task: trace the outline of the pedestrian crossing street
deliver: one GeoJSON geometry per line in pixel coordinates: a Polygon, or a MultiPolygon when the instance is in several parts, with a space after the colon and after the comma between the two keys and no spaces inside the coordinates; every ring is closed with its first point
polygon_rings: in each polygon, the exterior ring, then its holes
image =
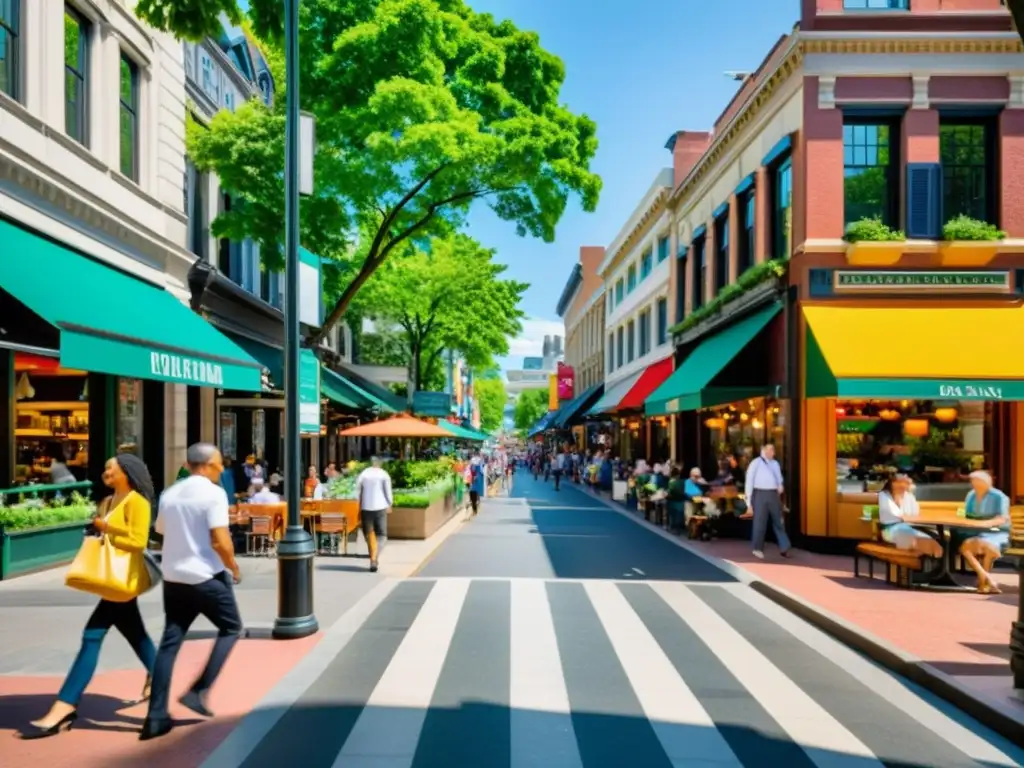
{"type": "Polygon", "coordinates": [[[742,585],[705,583],[446,578],[386,581],[327,633],[319,657],[309,657],[288,690],[274,691],[263,709],[251,715],[204,764],[210,768],[300,765],[309,768],[657,768],[663,767],[870,768],[877,766],[1020,766],[1015,749],[957,713],[948,714],[894,677],[742,585]]]}

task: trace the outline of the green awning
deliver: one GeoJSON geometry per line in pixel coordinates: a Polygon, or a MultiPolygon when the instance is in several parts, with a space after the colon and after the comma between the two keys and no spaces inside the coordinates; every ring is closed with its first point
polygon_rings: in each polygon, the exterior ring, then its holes
{"type": "Polygon", "coordinates": [[[715,387],[710,386],[717,375],[760,333],[782,308],[781,303],[774,303],[733,325],[707,338],[696,347],[673,374],[645,401],[645,412],[648,416],[663,415],[710,407],[766,394],[768,386],[715,387]]]}
{"type": "Polygon", "coordinates": [[[446,421],[439,421],[438,425],[451,432],[456,439],[478,442],[484,441],[487,437],[473,429],[467,428],[461,425],[446,421]]]}
{"type": "Polygon", "coordinates": [[[243,391],[261,391],[261,365],[224,335],[167,291],[0,220],[0,237],[5,255],[0,260],[0,287],[60,331],[60,362],[65,367],[113,375],[243,391]]]}
{"type": "Polygon", "coordinates": [[[321,392],[325,397],[344,408],[355,410],[371,410],[374,406],[374,402],[363,392],[334,371],[326,367],[321,368],[321,392]]]}
{"type": "Polygon", "coordinates": [[[251,357],[260,363],[268,371],[271,380],[277,389],[282,389],[284,385],[283,362],[283,350],[237,334],[227,333],[228,337],[251,357]]]}
{"type": "Polygon", "coordinates": [[[406,409],[406,402],[404,397],[397,395],[389,389],[364,377],[351,368],[341,365],[336,372],[347,381],[373,400],[374,407],[385,413],[403,413],[406,409]]]}

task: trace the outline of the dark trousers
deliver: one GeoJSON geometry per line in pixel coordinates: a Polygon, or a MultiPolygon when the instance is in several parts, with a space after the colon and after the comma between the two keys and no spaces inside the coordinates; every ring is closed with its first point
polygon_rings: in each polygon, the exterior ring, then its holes
{"type": "Polygon", "coordinates": [[[768,525],[771,525],[781,552],[786,552],[791,546],[784,527],[781,499],[777,490],[753,489],[751,502],[753,511],[752,532],[752,548],[756,551],[763,551],[768,525]]]}
{"type": "Polygon", "coordinates": [[[554,480],[554,486],[555,490],[560,490],[560,483],[563,471],[559,469],[555,469],[553,472],[554,480]]]}
{"type": "Polygon", "coordinates": [[[84,630],[81,647],[58,694],[59,701],[76,707],[96,670],[103,641],[111,628],[115,628],[122,634],[142,663],[148,675],[153,670],[156,653],[155,646],[146,631],[139,609],[137,599],[122,603],[101,600],[88,620],[84,630]]]}
{"type": "Polygon", "coordinates": [[[166,623],[154,666],[148,719],[154,721],[166,720],[169,716],[168,709],[170,686],[174,663],[190,627],[199,615],[205,616],[219,631],[205,669],[191,687],[192,691],[204,694],[210,689],[221,671],[242,630],[242,624],[234,594],[230,573],[223,571],[215,577],[198,585],[191,585],[164,581],[163,586],[164,607],[166,623]]]}
{"type": "Polygon", "coordinates": [[[470,490],[469,495],[470,503],[472,511],[475,515],[478,511],[479,503],[479,493],[474,490],[470,490]]]}

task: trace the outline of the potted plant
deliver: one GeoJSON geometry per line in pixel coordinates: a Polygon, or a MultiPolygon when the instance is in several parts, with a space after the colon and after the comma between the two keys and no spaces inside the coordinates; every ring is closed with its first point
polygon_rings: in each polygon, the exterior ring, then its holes
{"type": "Polygon", "coordinates": [[[998,253],[1000,241],[1005,240],[1008,234],[994,225],[965,215],[958,215],[944,224],[942,236],[943,242],[939,248],[939,258],[944,263],[949,262],[958,266],[984,266],[998,253]]]}
{"type": "Polygon", "coordinates": [[[73,559],[81,545],[83,526],[96,512],[95,503],[76,491],[65,497],[56,494],[52,499],[26,498],[22,492],[0,496],[0,580],[69,562],[73,559]]]}
{"type": "Polygon", "coordinates": [[[848,225],[843,238],[847,243],[846,258],[849,263],[864,266],[890,266],[898,262],[905,250],[906,237],[903,231],[889,227],[879,218],[865,217],[848,225]]]}

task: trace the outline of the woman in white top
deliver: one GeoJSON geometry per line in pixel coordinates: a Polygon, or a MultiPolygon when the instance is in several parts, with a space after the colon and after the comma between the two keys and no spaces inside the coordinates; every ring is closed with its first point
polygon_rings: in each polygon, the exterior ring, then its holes
{"type": "Polygon", "coordinates": [[[899,549],[912,550],[937,559],[942,556],[942,548],[938,541],[908,522],[920,513],[917,501],[911,490],[911,480],[905,475],[900,474],[888,479],[878,496],[879,520],[883,540],[893,544],[899,549]]]}

